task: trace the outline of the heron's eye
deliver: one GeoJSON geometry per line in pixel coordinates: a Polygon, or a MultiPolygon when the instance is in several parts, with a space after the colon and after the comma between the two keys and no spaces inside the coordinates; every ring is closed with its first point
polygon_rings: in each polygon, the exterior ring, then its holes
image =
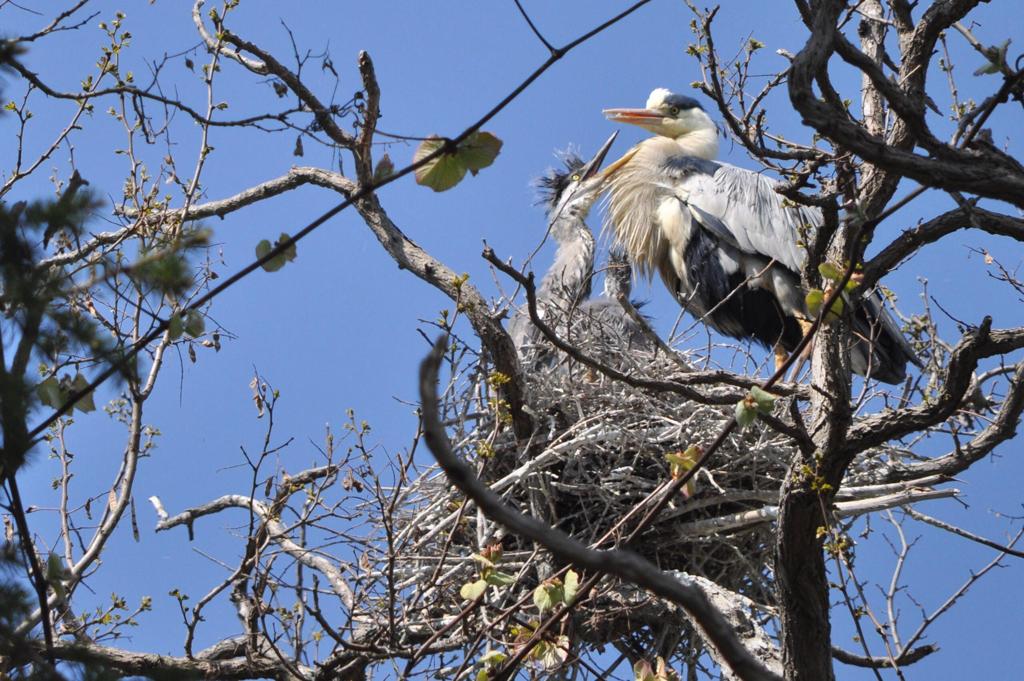
{"type": "Polygon", "coordinates": [[[574,173],[571,177],[571,181],[576,182],[580,181],[582,176],[578,173],[574,173]]]}
{"type": "Polygon", "coordinates": [[[669,111],[670,115],[675,116],[681,111],[678,107],[673,106],[668,109],[670,110],[669,111]]]}

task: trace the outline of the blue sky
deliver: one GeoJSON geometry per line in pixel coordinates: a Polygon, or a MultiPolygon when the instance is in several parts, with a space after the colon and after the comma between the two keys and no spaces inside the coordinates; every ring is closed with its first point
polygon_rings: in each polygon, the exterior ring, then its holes
{"type": "MultiPolygon", "coordinates": [[[[394,265],[354,213],[344,212],[299,245],[297,261],[275,274],[257,273],[216,301],[211,317],[233,336],[219,353],[200,350],[197,364],[172,356],[146,418],[163,432],[153,456],[144,461],[135,489],[142,538],[136,544],[126,524],[116,535],[92,584],[99,602],[115,589],[131,601],[152,594],[155,605],[129,646],[166,652],[180,651],[180,619],[167,591],[179,587],[198,598],[223,570],[192,550],[196,546],[230,561],[242,547],[232,524],[245,521],[241,514],[200,522],[194,546],[181,531],[153,534],[154,516],[143,500],[155,493],[172,514],[218,495],[248,490],[238,447],[258,448],[263,433],[247,388],[255,369],[281,391],[277,438],[296,437],[280,463],[291,472],[312,463],[326,423],[339,428],[349,407],[373,425],[381,455],[406,447],[414,429],[415,369],[428,346],[415,329],[451,302],[394,265]]],[[[570,145],[591,154],[615,128],[600,115],[605,106],[641,106],[651,89],[664,86],[686,93],[700,72],[688,54],[690,15],[682,1],[656,0],[626,21],[572,52],[485,127],[506,142],[494,166],[441,195],[402,179],[381,192],[381,200],[398,226],[424,248],[491,294],[497,289],[479,254],[484,239],[503,257],[521,263],[543,239],[545,223],[531,183],[570,145]]],[[[291,61],[283,18],[303,50],[328,50],[341,77],[337,98],[342,102],[360,87],[354,61],[359,49],[372,55],[383,92],[381,130],[408,135],[456,134],[486,111],[548,56],[510,3],[292,2],[245,0],[230,24],[234,31],[291,61]]],[[[987,248],[1011,269],[1021,263],[1020,245],[970,232],[926,249],[887,280],[909,312],[920,312],[921,281],[952,315],[971,322],[992,313],[996,327],[1021,324],[1021,304],[985,275],[989,268],[969,247],[987,248]]],[[[909,670],[912,678],[957,679],[969,674],[1003,679],[1008,655],[1024,622],[1019,568],[996,571],[973,589],[950,617],[930,632],[943,651],[909,670]]],[[[207,199],[221,198],[282,174],[293,164],[333,166],[332,153],[306,143],[304,158],[293,157],[294,136],[217,131],[204,183],[207,199]]],[[[970,509],[951,501],[930,503],[923,510],[999,540],[1008,526],[996,513],[1021,514],[1019,443],[1009,443],[958,481],[970,509]]],[[[208,224],[213,229],[224,276],[250,262],[257,241],[294,231],[339,200],[324,190],[306,188],[208,224]]],[[[788,3],[733,3],[723,7],[716,20],[718,46],[729,56],[752,35],[766,44],[759,67],[767,74],[785,63],[774,50],[798,51],[806,32],[788,3]]],[[[915,597],[930,611],[993,552],[908,523],[908,533],[923,536],[906,569],[915,597]]],[[[186,2],[128,3],[126,25],[135,37],[127,57],[141,81],[146,61],[189,49],[198,42],[186,2]]],[[[101,15],[82,28],[37,45],[25,60],[46,79],[69,90],[91,69],[103,37],[96,24],[127,4],[99,2],[101,15]]],[[[77,167],[100,195],[118,196],[123,178],[123,157],[114,154],[124,134],[99,110],[74,142],[77,167]]],[[[108,485],[120,456],[119,429],[102,414],[77,419],[73,433],[80,487],[108,485]]],[[[548,39],[559,45],[615,14],[623,5],[605,0],[524,3],[548,39]]],[[[216,97],[230,103],[226,115],[237,117],[279,104],[269,85],[228,63],[216,86],[216,97]]],[[[1013,1],[982,6],[976,15],[978,37],[987,44],[1024,40],[1024,11],[1013,1]]],[[[949,208],[950,199],[929,193],[880,227],[876,244],[885,243],[920,218],[949,208]]],[[[950,35],[962,97],[980,97],[994,83],[970,75],[982,60],[950,35]]],[[[27,144],[34,149],[47,142],[44,132],[65,122],[70,109],[34,96],[29,105],[37,116],[27,144]]],[[[861,546],[860,576],[886,579],[893,560],[877,534],[861,546]]],[[[678,309],[658,283],[636,290],[662,330],[671,326],[678,309]]],[[[48,506],[53,465],[39,452],[28,475],[30,504],[48,506]]],[[[201,83],[178,60],[168,64],[164,80],[187,100],[203,103],[201,83]]],[[[780,95],[771,102],[773,131],[800,139],[810,136],[780,95]]],[[[6,33],[26,33],[46,23],[43,18],[9,4],[0,11],[0,23],[6,33]]],[[[198,129],[179,116],[174,125],[175,152],[187,168],[198,146],[198,129]]],[[[68,175],[68,150],[62,149],[21,191],[47,193],[49,169],[68,175]]],[[[231,610],[222,607],[207,626],[201,646],[236,629],[231,610]]],[[[997,141],[1021,155],[1020,139],[1001,139],[1021,127],[1001,114],[993,118],[997,141]]],[[[0,117],[0,158],[9,158],[14,119],[0,117]]],[[[856,102],[859,78],[841,70],[835,85],[856,102]]],[[[331,86],[314,59],[307,68],[311,84],[326,96],[331,86]]],[[[386,149],[399,167],[410,161],[414,147],[399,142],[386,149]]],[[[723,140],[723,159],[754,168],[742,150],[723,140]]],[[[854,650],[841,614],[836,616],[836,643],[854,650]]],[[[623,129],[615,150],[622,152],[645,133],[623,129]]],[[[4,97],[20,97],[23,85],[7,77],[4,97]]],[[[941,107],[947,99],[941,79],[930,80],[941,107]]],[[[143,151],[155,163],[167,150],[160,145],[143,151]]],[[[863,672],[838,666],[841,678],[862,678],[863,672]]],[[[51,519],[40,512],[31,521],[44,530],[51,519]]],[[[25,7],[50,10],[51,2],[21,3],[25,7]]],[[[538,257],[541,268],[551,256],[547,246],[538,257]]]]}

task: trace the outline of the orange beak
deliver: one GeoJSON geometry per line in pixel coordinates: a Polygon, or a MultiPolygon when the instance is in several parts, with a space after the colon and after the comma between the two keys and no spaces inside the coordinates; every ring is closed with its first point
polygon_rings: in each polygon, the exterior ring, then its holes
{"type": "MultiPolygon", "coordinates": [[[[647,127],[660,124],[664,120],[665,114],[659,110],[631,108],[614,108],[602,110],[608,120],[619,123],[625,123],[647,127]]],[[[639,149],[635,147],[626,152],[623,156],[606,167],[603,174],[607,178],[613,174],[632,159],[639,149]]]]}
{"type": "Polygon", "coordinates": [[[610,109],[604,109],[603,113],[608,120],[615,122],[643,125],[659,122],[665,117],[664,113],[656,110],[648,109],[624,108],[614,108],[610,109]]]}
{"type": "Polygon", "coordinates": [[[603,177],[607,179],[623,166],[631,160],[638,150],[638,147],[634,147],[629,150],[620,158],[608,165],[603,172],[603,177]]]}

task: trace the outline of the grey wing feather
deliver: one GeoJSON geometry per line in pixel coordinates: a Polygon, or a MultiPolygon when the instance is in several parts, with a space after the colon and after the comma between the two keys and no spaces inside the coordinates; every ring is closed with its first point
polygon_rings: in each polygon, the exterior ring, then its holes
{"type": "Polygon", "coordinates": [[[735,236],[722,220],[706,211],[695,201],[691,200],[681,202],[689,209],[699,224],[719,238],[739,249],[743,251],[735,236]]]}
{"type": "Polygon", "coordinates": [[[708,162],[697,163],[695,159],[687,159],[686,167],[671,168],[677,172],[676,195],[689,206],[694,215],[704,228],[743,252],[770,257],[794,272],[799,270],[805,258],[805,253],[798,243],[807,240],[822,222],[820,211],[812,208],[783,205],[783,197],[775,191],[776,183],[760,174],[726,164],[708,162]]]}

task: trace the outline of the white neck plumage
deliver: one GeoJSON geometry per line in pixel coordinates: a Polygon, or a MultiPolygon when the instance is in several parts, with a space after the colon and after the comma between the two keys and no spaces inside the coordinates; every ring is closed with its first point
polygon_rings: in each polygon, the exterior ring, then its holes
{"type": "Polygon", "coordinates": [[[718,134],[712,122],[708,119],[709,127],[696,129],[675,138],[675,142],[679,145],[685,155],[711,160],[716,159],[718,154],[718,134]]]}

